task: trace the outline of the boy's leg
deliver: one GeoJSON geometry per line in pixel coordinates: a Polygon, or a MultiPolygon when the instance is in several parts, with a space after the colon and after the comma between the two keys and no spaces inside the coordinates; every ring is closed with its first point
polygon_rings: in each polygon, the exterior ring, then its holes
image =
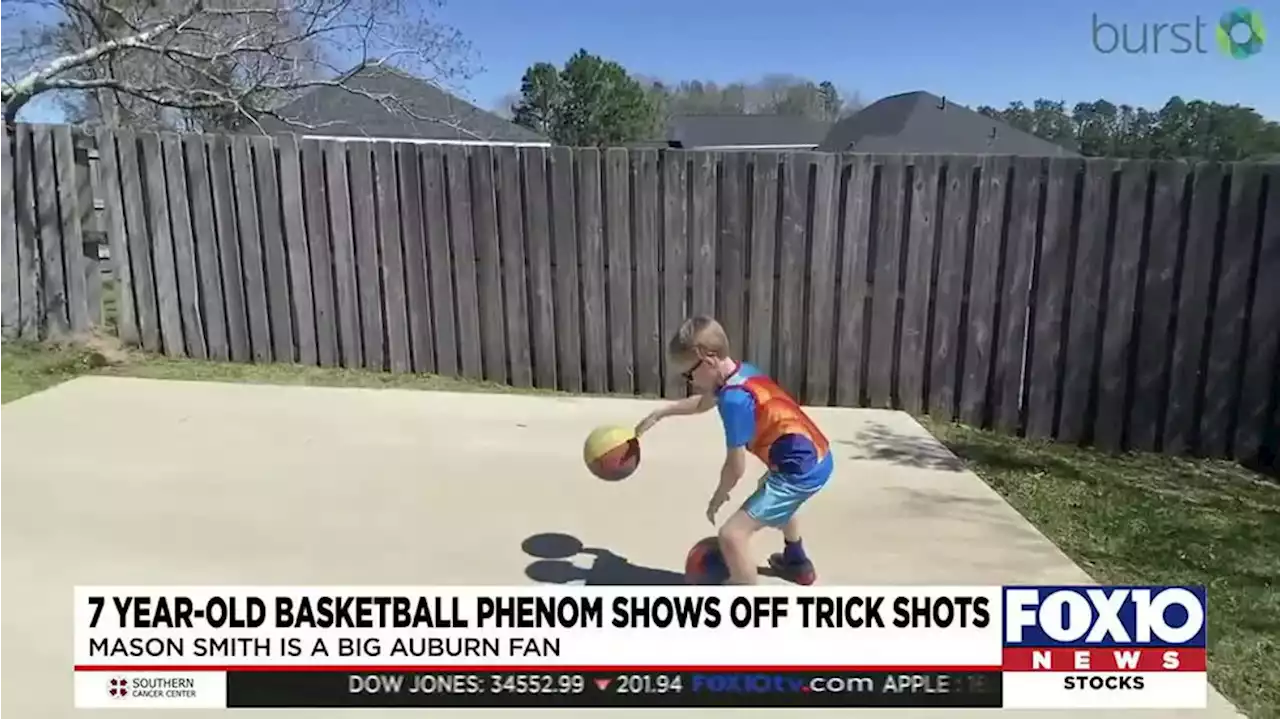
{"type": "Polygon", "coordinates": [[[772,554],[769,558],[769,565],[779,576],[801,585],[812,585],[816,580],[816,571],[811,560],[807,556],[803,547],[798,518],[793,514],[781,528],[784,539],[784,551],[772,554]]]}
{"type": "Polygon", "coordinates": [[[780,525],[784,540],[784,551],[769,556],[769,565],[779,576],[801,585],[810,585],[816,581],[816,572],[803,547],[799,523],[796,514],[802,504],[819,491],[830,477],[833,466],[832,456],[828,455],[810,474],[797,483],[788,485],[785,514],[779,511],[779,518],[783,520],[780,525]]]}
{"type": "Polygon", "coordinates": [[[719,536],[721,551],[730,573],[728,583],[735,585],[748,585],[757,583],[757,563],[750,558],[750,539],[763,525],[749,514],[744,507],[735,512],[720,529],[719,536]]]}

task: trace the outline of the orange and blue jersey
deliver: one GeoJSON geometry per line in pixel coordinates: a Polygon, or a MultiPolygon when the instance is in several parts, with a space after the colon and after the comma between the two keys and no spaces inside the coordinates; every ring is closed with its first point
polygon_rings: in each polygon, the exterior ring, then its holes
{"type": "Polygon", "coordinates": [[[731,448],[744,447],[768,467],[771,476],[796,489],[815,490],[823,485],[831,474],[832,464],[829,441],[794,399],[774,381],[757,368],[747,363],[740,363],[718,391],[717,406],[724,426],[727,446],[731,448]]]}

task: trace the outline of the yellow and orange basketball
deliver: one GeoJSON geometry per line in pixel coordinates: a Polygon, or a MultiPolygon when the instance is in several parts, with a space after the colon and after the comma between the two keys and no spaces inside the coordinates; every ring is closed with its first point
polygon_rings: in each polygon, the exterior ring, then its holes
{"type": "Polygon", "coordinates": [[[586,438],[583,451],[584,460],[588,468],[596,477],[608,481],[620,481],[630,476],[638,467],[640,459],[640,450],[639,441],[632,429],[623,427],[605,426],[596,429],[586,438]]]}

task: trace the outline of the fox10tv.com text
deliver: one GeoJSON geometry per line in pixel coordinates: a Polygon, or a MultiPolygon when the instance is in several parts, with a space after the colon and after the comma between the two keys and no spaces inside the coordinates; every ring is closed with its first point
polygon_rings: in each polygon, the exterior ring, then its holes
{"type": "Polygon", "coordinates": [[[78,587],[75,592],[75,700],[77,707],[255,708],[400,707],[621,707],[1204,708],[1208,699],[1205,674],[1206,596],[1202,587],[1031,586],[841,587],[78,587]]]}

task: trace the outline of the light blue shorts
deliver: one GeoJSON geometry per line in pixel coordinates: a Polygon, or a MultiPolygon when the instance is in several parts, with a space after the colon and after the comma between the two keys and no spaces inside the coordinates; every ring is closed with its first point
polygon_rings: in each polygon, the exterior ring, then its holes
{"type": "Polygon", "coordinates": [[[795,513],[803,503],[823,488],[830,477],[833,469],[833,456],[829,453],[822,461],[802,477],[790,477],[778,474],[767,474],[758,488],[743,504],[743,510],[755,520],[766,526],[779,527],[787,522],[795,513]]]}

